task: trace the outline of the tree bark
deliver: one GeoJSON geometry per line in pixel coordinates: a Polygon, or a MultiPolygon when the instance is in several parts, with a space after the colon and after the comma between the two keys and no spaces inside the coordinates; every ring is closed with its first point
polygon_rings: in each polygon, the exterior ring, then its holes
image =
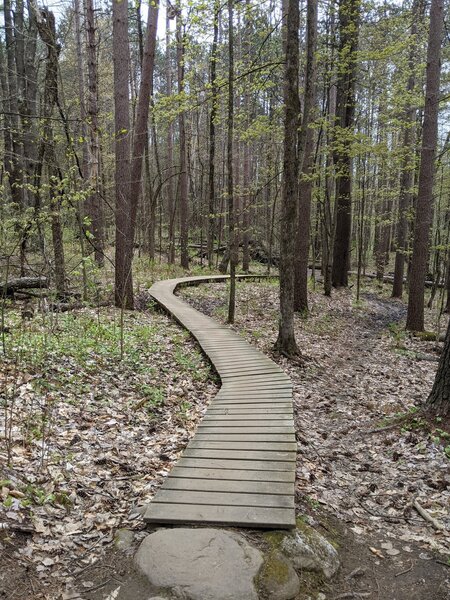
{"type": "Polygon", "coordinates": [[[40,156],[37,166],[39,176],[37,181],[40,189],[41,183],[43,160],[47,165],[49,185],[51,213],[51,225],[54,259],[55,286],[59,295],[64,295],[66,290],[65,273],[65,261],[63,239],[63,232],[60,213],[61,197],[60,181],[62,177],[57,164],[55,145],[51,118],[54,108],[58,102],[58,62],[60,47],[56,40],[56,29],[54,13],[46,9],[34,6],[35,13],[39,35],[46,46],[47,51],[43,101],[43,133],[41,145],[40,156]]]}
{"type": "Polygon", "coordinates": [[[443,0],[431,0],[430,23],[427,54],[426,89],[420,166],[414,232],[413,251],[411,264],[407,321],[406,326],[409,331],[424,331],[424,306],[425,284],[430,232],[432,217],[434,163],[437,143],[440,75],[440,63],[443,26],[443,0]]]}
{"type": "Polygon", "coordinates": [[[235,275],[237,260],[237,250],[235,224],[235,212],[233,170],[233,146],[234,124],[234,40],[233,13],[233,0],[228,0],[228,49],[229,57],[228,80],[228,117],[227,140],[227,185],[228,207],[228,239],[230,263],[230,289],[228,307],[228,323],[234,323],[235,315],[235,275]]]}
{"type": "Polygon", "coordinates": [[[317,38],[317,0],[307,0],[307,55],[303,115],[299,138],[299,159],[301,170],[299,189],[298,229],[296,237],[294,309],[304,313],[308,311],[308,296],[307,292],[311,205],[312,187],[312,174],[315,154],[314,141],[314,130],[310,127],[315,100],[316,76],[316,61],[315,57],[317,38]]]}
{"type": "Polygon", "coordinates": [[[406,96],[407,100],[404,110],[404,122],[402,136],[403,157],[401,169],[398,220],[395,243],[396,249],[392,297],[401,298],[403,294],[404,269],[406,257],[408,224],[407,215],[412,203],[412,199],[414,179],[414,128],[416,117],[416,111],[412,105],[411,97],[415,87],[415,77],[414,73],[417,50],[417,21],[421,0],[415,0],[412,9],[412,21],[410,33],[411,38],[408,63],[409,74],[406,89],[406,96]]]}
{"type": "Polygon", "coordinates": [[[448,416],[450,413],[450,323],[449,321],[443,351],[440,357],[439,363],[432,390],[425,403],[425,411],[429,412],[436,416],[448,416]]]}
{"type": "Polygon", "coordinates": [[[284,133],[283,184],[281,210],[280,265],[280,316],[278,337],[276,343],[276,349],[287,356],[294,356],[299,354],[294,332],[294,272],[295,240],[297,217],[299,161],[297,144],[298,140],[297,134],[300,110],[298,88],[299,54],[299,5],[298,0],[284,0],[283,7],[285,66],[283,92],[283,97],[285,106],[284,125],[284,133]]]}
{"type": "MultiPolygon", "coordinates": [[[[187,168],[188,168],[186,138],[186,132],[184,106],[181,106],[179,117],[179,135],[180,157],[180,174],[179,178],[180,208],[180,264],[185,269],[189,269],[188,237],[189,233],[189,229],[188,218],[189,220],[188,205],[189,183],[187,168]]],[[[183,103],[185,65],[184,64],[184,44],[185,44],[181,14],[181,10],[179,7],[176,19],[177,52],[178,92],[183,103]]]]}
{"type": "Polygon", "coordinates": [[[207,248],[207,257],[209,269],[213,267],[213,255],[215,231],[215,213],[216,209],[215,194],[215,168],[216,138],[215,123],[218,108],[216,75],[217,71],[217,51],[219,24],[220,4],[220,0],[215,0],[214,9],[213,40],[211,49],[210,68],[211,102],[211,107],[209,119],[209,163],[208,186],[208,211],[207,248]]]}
{"type": "Polygon", "coordinates": [[[339,141],[339,148],[335,153],[335,162],[337,171],[336,180],[336,225],[333,254],[332,283],[334,287],[346,287],[348,283],[348,272],[350,264],[351,208],[351,135],[354,125],[356,62],[356,53],[358,45],[360,0],[340,0],[339,11],[339,21],[340,47],[339,51],[340,69],[337,86],[338,138],[340,129],[344,138],[339,141]]]}
{"type": "Polygon", "coordinates": [[[88,148],[87,176],[90,192],[88,199],[88,204],[91,221],[91,228],[92,238],[91,243],[94,247],[95,262],[102,267],[104,263],[104,219],[103,202],[100,190],[100,153],[98,111],[98,83],[96,30],[93,0],[84,0],[87,48],[88,82],[88,94],[86,111],[89,143],[88,148]]]}
{"type": "MultiPolygon", "coordinates": [[[[167,127],[167,136],[166,140],[167,146],[167,161],[166,165],[167,179],[167,183],[166,187],[167,193],[167,208],[168,230],[168,247],[167,251],[169,264],[175,263],[175,203],[173,179],[172,175],[173,169],[173,122],[170,120],[167,127]]],[[[172,66],[170,42],[170,20],[167,15],[166,21],[166,92],[169,98],[172,94],[172,66]]]]}
{"type": "Polygon", "coordinates": [[[133,288],[131,268],[132,258],[129,254],[131,249],[128,239],[129,226],[128,222],[131,209],[129,189],[130,183],[130,125],[129,102],[129,70],[130,66],[129,51],[128,20],[128,7],[126,2],[119,0],[113,0],[113,50],[114,84],[115,132],[115,274],[115,306],[133,309],[133,288]]]}

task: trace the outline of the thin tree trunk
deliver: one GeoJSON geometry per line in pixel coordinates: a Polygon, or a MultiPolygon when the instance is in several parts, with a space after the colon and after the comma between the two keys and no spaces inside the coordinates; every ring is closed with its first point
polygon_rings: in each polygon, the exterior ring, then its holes
{"type": "Polygon", "coordinates": [[[124,308],[133,308],[133,290],[131,269],[132,259],[128,254],[131,246],[128,242],[128,221],[131,209],[129,189],[130,183],[130,139],[129,88],[129,70],[130,66],[129,51],[128,20],[128,8],[127,3],[120,0],[113,0],[113,48],[114,82],[115,132],[115,226],[115,300],[116,306],[124,308]]]}
{"type": "Polygon", "coordinates": [[[88,82],[87,114],[88,124],[88,168],[87,175],[90,192],[88,203],[92,224],[92,243],[95,250],[94,254],[96,263],[102,267],[104,263],[104,214],[102,197],[100,191],[100,153],[98,111],[98,84],[96,30],[93,0],[84,0],[85,8],[87,48],[88,82]]]}
{"type": "MultiPolygon", "coordinates": [[[[166,187],[167,193],[168,233],[168,263],[172,265],[175,261],[175,194],[172,175],[173,173],[173,123],[170,119],[167,128],[167,162],[166,166],[167,178],[167,183],[166,187]]],[[[169,98],[172,94],[172,67],[170,41],[170,19],[166,16],[166,79],[167,95],[169,98]]]]}
{"type": "Polygon", "coordinates": [[[427,55],[426,90],[420,167],[414,233],[413,250],[410,275],[408,310],[406,328],[413,331],[424,331],[424,306],[425,284],[430,232],[432,213],[434,169],[434,164],[437,141],[440,75],[440,63],[443,26],[443,0],[431,0],[430,24],[427,55]]]}
{"type": "Polygon", "coordinates": [[[294,321],[294,273],[295,239],[297,216],[299,161],[297,144],[298,140],[297,132],[300,112],[298,88],[299,54],[299,5],[298,0],[284,0],[283,5],[285,64],[283,95],[285,107],[284,126],[284,148],[283,171],[284,176],[281,209],[280,266],[280,314],[279,329],[276,347],[280,352],[290,357],[300,354],[295,340],[294,321]]]}
{"type": "Polygon", "coordinates": [[[233,0],[228,0],[228,48],[229,58],[228,81],[228,117],[227,140],[227,185],[228,207],[228,239],[230,263],[230,288],[228,308],[228,323],[234,323],[235,315],[235,273],[237,261],[237,252],[236,243],[234,193],[233,168],[233,145],[234,123],[234,44],[233,9],[233,0]]]}
{"type": "Polygon", "coordinates": [[[316,61],[315,57],[317,37],[317,0],[307,0],[307,56],[303,115],[299,141],[299,160],[301,168],[299,191],[298,228],[296,239],[294,310],[301,312],[308,312],[308,296],[307,291],[311,204],[312,188],[312,174],[315,153],[314,144],[314,130],[310,127],[315,100],[316,74],[316,61]]]}
{"type": "Polygon", "coordinates": [[[350,137],[354,124],[354,100],[356,71],[356,52],[358,45],[360,0],[341,0],[339,10],[340,52],[339,50],[340,70],[337,87],[337,101],[338,125],[345,132],[341,147],[335,154],[335,162],[337,171],[336,190],[336,227],[334,241],[332,276],[332,283],[334,287],[346,287],[348,283],[348,271],[350,263],[351,209],[351,144],[350,137]]]}
{"type": "MultiPolygon", "coordinates": [[[[186,132],[184,108],[182,106],[179,116],[179,135],[180,157],[180,174],[179,179],[180,205],[180,264],[185,269],[189,269],[189,257],[188,246],[189,226],[188,221],[189,217],[188,210],[189,179],[187,170],[188,166],[186,139],[186,132]]],[[[184,90],[184,75],[185,71],[184,58],[184,39],[183,26],[181,18],[181,11],[179,7],[176,19],[177,49],[178,92],[182,98],[184,90]]]]}
{"type": "MultiPolygon", "coordinates": [[[[63,232],[60,215],[61,199],[60,181],[61,177],[57,166],[55,144],[51,122],[53,110],[58,102],[58,61],[60,48],[56,41],[56,30],[54,14],[49,10],[35,7],[35,12],[39,34],[47,49],[46,66],[43,102],[43,126],[42,149],[40,154],[47,164],[50,195],[50,202],[52,211],[51,226],[54,257],[55,285],[59,295],[64,295],[66,290],[65,277],[65,262],[63,240],[63,232]]],[[[41,175],[38,182],[41,186],[41,175]]]]}
{"type": "Polygon", "coordinates": [[[216,78],[217,68],[217,53],[219,22],[220,6],[220,0],[215,0],[214,9],[213,40],[211,49],[210,68],[211,102],[211,107],[209,121],[209,163],[208,186],[208,217],[207,222],[208,226],[207,231],[207,256],[209,269],[213,267],[213,252],[215,232],[215,213],[216,209],[215,194],[215,164],[216,142],[215,121],[218,107],[216,78]]]}
{"type": "Polygon", "coordinates": [[[410,98],[415,86],[415,73],[414,75],[417,47],[416,35],[417,31],[417,19],[421,0],[415,0],[412,9],[411,39],[408,64],[409,75],[406,89],[407,103],[404,110],[404,121],[402,138],[403,156],[400,179],[400,188],[398,216],[398,221],[396,235],[396,251],[392,297],[401,298],[403,293],[404,270],[406,257],[408,224],[407,215],[412,203],[412,193],[414,178],[414,126],[417,112],[411,104],[410,98]]]}

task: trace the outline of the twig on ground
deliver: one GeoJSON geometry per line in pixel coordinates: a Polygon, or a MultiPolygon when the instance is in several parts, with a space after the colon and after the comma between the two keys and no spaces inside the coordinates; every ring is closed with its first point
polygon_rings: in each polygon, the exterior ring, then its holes
{"type": "Polygon", "coordinates": [[[432,517],[420,504],[416,498],[413,502],[413,506],[423,519],[429,522],[436,529],[442,531],[445,529],[444,525],[432,517]]]}
{"type": "Polygon", "coordinates": [[[395,574],[395,577],[398,577],[402,575],[406,574],[412,570],[413,566],[412,560],[409,568],[407,568],[407,569],[395,574]]]}
{"type": "Polygon", "coordinates": [[[355,577],[361,577],[365,575],[365,570],[359,567],[354,570],[348,575],[346,577],[347,581],[348,580],[355,577]]]}
{"type": "Polygon", "coordinates": [[[335,597],[334,600],[340,600],[356,598],[356,599],[365,598],[369,597],[371,594],[371,592],[346,592],[335,597]]]}
{"type": "Polygon", "coordinates": [[[448,562],[442,561],[444,560],[437,559],[436,562],[450,568],[450,562],[446,561],[448,562]]]}

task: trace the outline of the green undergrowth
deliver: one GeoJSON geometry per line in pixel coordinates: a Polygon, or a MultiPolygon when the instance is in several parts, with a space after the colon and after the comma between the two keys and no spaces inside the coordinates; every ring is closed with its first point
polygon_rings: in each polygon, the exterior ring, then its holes
{"type": "Polygon", "coordinates": [[[8,368],[10,385],[8,389],[9,403],[26,376],[31,392],[41,396],[57,394],[59,398],[71,403],[80,402],[91,393],[94,384],[97,396],[93,399],[105,403],[113,401],[110,396],[112,388],[126,391],[133,405],[151,411],[165,404],[168,384],[175,385],[192,381],[203,382],[209,378],[210,370],[196,345],[188,343],[189,335],[160,313],[148,313],[125,312],[122,316],[118,310],[108,308],[96,310],[85,309],[68,313],[39,313],[29,321],[22,321],[19,311],[12,309],[7,311],[6,321],[9,329],[3,350],[4,368],[8,368]]]}

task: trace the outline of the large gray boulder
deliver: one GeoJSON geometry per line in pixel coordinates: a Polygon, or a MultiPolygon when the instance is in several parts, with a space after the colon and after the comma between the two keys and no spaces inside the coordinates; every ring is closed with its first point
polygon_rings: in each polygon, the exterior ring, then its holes
{"type": "Polygon", "coordinates": [[[262,554],[255,548],[248,544],[244,537],[235,533],[211,528],[192,529],[181,528],[175,529],[160,530],[147,536],[141,544],[135,558],[136,565],[147,577],[151,584],[159,588],[165,588],[191,600],[259,600],[254,581],[263,561],[262,554]]]}

